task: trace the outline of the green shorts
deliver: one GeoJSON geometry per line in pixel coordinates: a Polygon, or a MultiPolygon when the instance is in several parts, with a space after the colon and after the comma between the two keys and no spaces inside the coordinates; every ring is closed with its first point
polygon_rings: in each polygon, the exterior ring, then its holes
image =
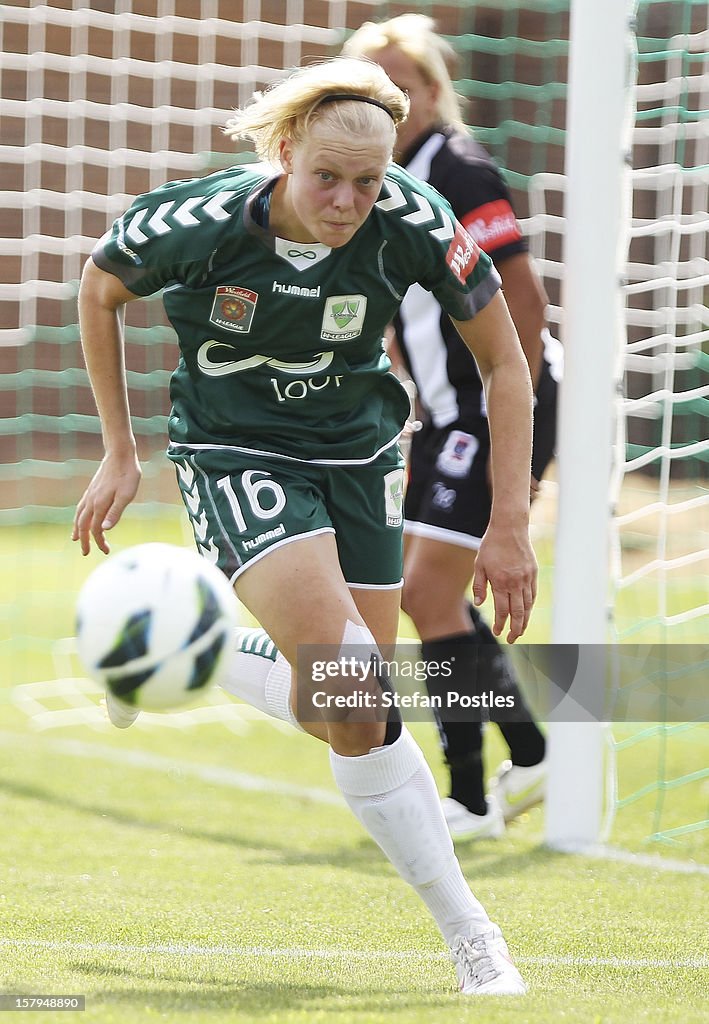
{"type": "Polygon", "coordinates": [[[321,465],[250,454],[225,446],[200,448],[171,444],[167,454],[176,467],[178,482],[190,519],[199,552],[215,563],[232,582],[250,565],[276,548],[312,534],[335,533],[341,570],[348,586],[385,589],[402,586],[403,462],[395,444],[370,463],[359,465],[321,465]]]}

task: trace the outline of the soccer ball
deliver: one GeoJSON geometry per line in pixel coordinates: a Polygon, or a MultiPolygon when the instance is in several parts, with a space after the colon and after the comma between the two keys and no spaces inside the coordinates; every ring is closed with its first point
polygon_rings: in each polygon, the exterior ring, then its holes
{"type": "Polygon", "coordinates": [[[192,551],[163,543],[148,543],[133,547],[111,557],[91,574],[82,586],[77,603],[77,650],[88,674],[107,688],[119,700],[134,707],[149,710],[168,710],[188,703],[209,684],[218,683],[226,671],[233,632],[237,622],[237,600],[226,578],[216,567],[192,551]]]}

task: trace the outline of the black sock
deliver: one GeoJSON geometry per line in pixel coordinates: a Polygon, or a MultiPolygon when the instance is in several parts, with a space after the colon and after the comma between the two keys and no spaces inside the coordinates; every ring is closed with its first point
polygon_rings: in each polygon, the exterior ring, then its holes
{"type": "MultiPolygon", "coordinates": [[[[402,733],[403,721],[400,711],[396,705],[392,705],[388,712],[385,728],[385,734],[383,746],[391,745],[397,741],[402,733]]],[[[390,682],[388,675],[381,665],[379,658],[373,655],[369,662],[383,692],[389,693],[393,693],[393,689],[390,682]]]]}
{"type": "Polygon", "coordinates": [[[534,721],[529,722],[520,722],[498,723],[503,736],[510,750],[510,757],[514,766],[525,767],[536,765],[544,759],[546,748],[546,740],[534,721]]]}
{"type": "Polygon", "coordinates": [[[515,721],[501,721],[497,723],[510,751],[511,762],[517,766],[531,766],[539,763],[545,756],[546,742],[523,698],[514,670],[502,646],[478,611],[472,604],[468,604],[468,609],[478,642],[484,645],[491,645],[490,650],[494,652],[493,657],[485,661],[488,672],[486,681],[493,690],[515,695],[515,721]]]}
{"type": "Polygon", "coordinates": [[[477,643],[473,633],[456,635],[422,643],[422,655],[425,663],[450,664],[451,675],[444,677],[431,675],[427,680],[427,688],[430,696],[441,696],[444,713],[434,712],[451,780],[450,796],[476,814],[486,814],[484,778],[482,759],[482,724],[475,720],[464,720],[462,716],[454,720],[445,712],[446,706],[445,694],[450,691],[468,694],[474,690],[477,664],[477,643]]]}

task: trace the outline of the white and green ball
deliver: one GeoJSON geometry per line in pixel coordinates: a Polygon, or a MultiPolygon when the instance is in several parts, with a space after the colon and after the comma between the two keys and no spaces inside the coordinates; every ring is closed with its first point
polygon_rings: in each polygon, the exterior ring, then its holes
{"type": "Polygon", "coordinates": [[[162,543],[136,545],[110,558],[90,574],[80,591],[77,604],[77,650],[88,674],[125,703],[145,710],[169,710],[190,703],[207,687],[221,681],[228,665],[234,628],[238,620],[238,602],[225,576],[212,564],[190,550],[162,543]]]}

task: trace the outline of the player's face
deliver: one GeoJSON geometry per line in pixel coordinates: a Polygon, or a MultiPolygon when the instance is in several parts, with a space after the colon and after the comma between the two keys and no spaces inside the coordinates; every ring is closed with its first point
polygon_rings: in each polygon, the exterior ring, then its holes
{"type": "Polygon", "coordinates": [[[286,173],[286,179],[283,202],[274,222],[272,207],[272,226],[281,234],[295,241],[320,242],[334,248],[345,245],[365,221],[378,197],[386,169],[391,157],[391,139],[389,133],[382,133],[382,137],[355,141],[345,132],[333,133],[315,127],[305,141],[295,145],[286,138],[281,144],[281,163],[286,173]]]}
{"type": "Polygon", "coordinates": [[[417,138],[432,127],[439,119],[438,108],[439,88],[437,84],[427,81],[415,62],[395,46],[390,46],[367,55],[379,64],[394,83],[409,96],[410,106],[408,118],[398,126],[395,150],[395,158],[399,158],[417,138]]]}

